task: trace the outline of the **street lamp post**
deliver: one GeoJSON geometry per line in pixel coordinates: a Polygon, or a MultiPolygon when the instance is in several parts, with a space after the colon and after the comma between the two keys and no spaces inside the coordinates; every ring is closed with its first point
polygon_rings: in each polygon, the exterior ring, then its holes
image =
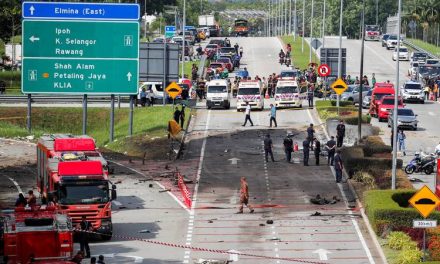
{"type": "Polygon", "coordinates": [[[323,5],[323,12],[322,29],[322,48],[325,48],[325,26],[326,10],[326,0],[324,0],[323,5]]]}
{"type": "Polygon", "coordinates": [[[397,156],[397,113],[398,105],[399,83],[399,75],[400,61],[399,57],[401,38],[401,7],[402,1],[400,0],[398,2],[398,27],[397,46],[396,51],[397,49],[396,70],[396,81],[394,98],[393,121],[393,126],[392,131],[394,132],[392,140],[393,142],[393,150],[392,171],[392,182],[391,187],[393,190],[396,189],[396,178],[397,156]]]}
{"type": "MultiPolygon", "coordinates": [[[[181,77],[183,80],[184,76],[184,72],[185,54],[185,35],[186,17],[186,0],[183,0],[183,9],[182,34],[183,39],[182,44],[182,58],[181,73],[181,77]]],[[[165,85],[164,83],[164,87],[165,89],[165,85]]]]}
{"type": "Polygon", "coordinates": [[[358,121],[358,142],[361,138],[361,134],[362,114],[362,104],[363,82],[364,52],[364,46],[365,40],[364,42],[365,35],[364,37],[365,31],[364,29],[365,25],[365,0],[363,0],[362,17],[361,23],[362,23],[361,44],[361,48],[360,69],[360,79],[361,79],[359,91],[358,121]]]}
{"type": "MultiPolygon", "coordinates": [[[[339,43],[338,62],[338,78],[341,78],[342,76],[342,28],[343,10],[343,0],[340,0],[340,10],[339,37],[339,43]]],[[[338,115],[339,113],[339,103],[340,97],[341,96],[337,95],[337,103],[338,115]]]]}
{"type": "Polygon", "coordinates": [[[301,50],[303,54],[304,52],[304,41],[305,33],[304,35],[305,29],[305,0],[303,0],[303,4],[302,21],[302,43],[301,50]]]}
{"type": "Polygon", "coordinates": [[[289,8],[288,12],[289,16],[289,31],[288,29],[289,35],[292,33],[292,0],[289,0],[289,8]]]}
{"type": "Polygon", "coordinates": [[[294,19],[294,41],[296,41],[297,29],[297,0],[294,0],[294,14],[295,12],[294,19]]]}
{"type": "Polygon", "coordinates": [[[311,16],[310,21],[311,19],[310,28],[310,39],[309,56],[309,63],[312,62],[312,44],[313,28],[313,23],[314,7],[314,0],[312,0],[311,11],[311,16]]]}

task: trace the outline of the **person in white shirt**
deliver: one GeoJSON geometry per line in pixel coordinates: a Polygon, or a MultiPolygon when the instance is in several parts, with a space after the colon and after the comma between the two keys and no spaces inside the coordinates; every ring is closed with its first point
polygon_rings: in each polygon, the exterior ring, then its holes
{"type": "Polygon", "coordinates": [[[440,155],[440,142],[435,148],[435,154],[440,155]]]}
{"type": "Polygon", "coordinates": [[[248,119],[251,125],[252,127],[253,125],[253,123],[250,116],[251,108],[251,107],[248,102],[246,102],[245,115],[246,115],[244,124],[241,126],[246,126],[248,119]]]}
{"type": "Polygon", "coordinates": [[[140,86],[138,92],[135,102],[135,107],[139,106],[137,105],[141,103],[141,95],[142,89],[140,86]]]}

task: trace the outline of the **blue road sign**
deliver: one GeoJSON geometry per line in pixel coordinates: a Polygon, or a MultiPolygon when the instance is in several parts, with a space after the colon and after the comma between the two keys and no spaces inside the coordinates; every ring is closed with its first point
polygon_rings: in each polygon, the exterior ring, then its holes
{"type": "Polygon", "coordinates": [[[176,27],[174,26],[165,26],[165,32],[175,32],[176,31],[176,27]]]}
{"type": "Polygon", "coordinates": [[[24,19],[58,19],[81,20],[139,20],[139,4],[123,4],[91,3],[47,2],[23,2],[22,7],[22,14],[24,19]]]}
{"type": "Polygon", "coordinates": [[[195,29],[195,27],[193,26],[185,26],[185,30],[195,29]]]}

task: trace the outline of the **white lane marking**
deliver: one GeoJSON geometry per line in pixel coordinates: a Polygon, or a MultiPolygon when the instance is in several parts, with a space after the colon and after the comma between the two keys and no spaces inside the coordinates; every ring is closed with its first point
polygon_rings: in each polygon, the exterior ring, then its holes
{"type": "MultiPolygon", "coordinates": [[[[208,113],[204,130],[204,137],[201,149],[199,162],[197,171],[196,182],[194,189],[194,191],[190,213],[189,225],[193,225],[195,212],[196,203],[197,203],[198,192],[200,181],[203,165],[205,153],[207,139],[211,114],[211,110],[209,110],[208,113]]],[[[188,226],[186,243],[187,245],[191,245],[193,228],[192,226],[188,226]]],[[[183,263],[189,263],[185,260],[190,258],[191,250],[187,249],[184,253],[185,253],[183,263]]]]}
{"type": "MultiPolygon", "coordinates": [[[[179,205],[189,213],[190,213],[190,210],[171,192],[167,191],[166,193],[168,193],[179,205]]],[[[145,174],[137,170],[124,165],[118,162],[111,160],[109,160],[113,163],[130,170],[145,177],[147,177],[145,174]]],[[[165,190],[167,189],[160,183],[156,181],[152,181],[157,185],[162,189],[165,190]]]]}
{"type": "MultiPolygon", "coordinates": [[[[375,262],[373,258],[365,240],[357,222],[353,217],[352,222],[352,223],[354,227],[366,254],[368,259],[369,259],[369,263],[374,264],[375,264],[375,262]]],[[[337,184],[338,188],[339,189],[344,201],[348,208],[348,202],[347,197],[346,197],[341,184],[337,184]]],[[[306,109],[309,116],[311,122],[313,123],[314,120],[311,114],[310,109],[306,109]]],[[[336,175],[333,167],[331,165],[330,168],[332,172],[334,177],[336,178],[336,175]]],[[[328,133],[327,132],[325,128],[323,128],[327,139],[329,139],[328,133]]],[[[349,215],[353,215],[353,211],[349,210],[349,215]]]]}
{"type": "Polygon", "coordinates": [[[111,202],[116,206],[122,206],[122,203],[118,201],[115,200],[111,202]]]}
{"type": "Polygon", "coordinates": [[[22,190],[19,184],[12,178],[7,176],[8,179],[14,184],[17,189],[19,193],[22,193],[22,190]]]}
{"type": "Polygon", "coordinates": [[[436,114],[435,113],[430,111],[430,112],[427,113],[431,116],[436,116],[436,114]]]}

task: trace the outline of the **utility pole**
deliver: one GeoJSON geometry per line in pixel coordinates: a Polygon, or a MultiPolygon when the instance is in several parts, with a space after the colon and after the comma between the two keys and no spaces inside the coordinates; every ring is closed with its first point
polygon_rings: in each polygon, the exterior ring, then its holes
{"type": "MultiPolygon", "coordinates": [[[[183,80],[184,76],[184,72],[185,54],[185,35],[186,17],[186,0],[183,0],[183,13],[182,30],[183,34],[182,49],[182,58],[181,73],[181,77],[183,80]]],[[[167,84],[163,84],[163,88],[165,91],[165,85],[167,84]]]]}
{"type": "Polygon", "coordinates": [[[267,36],[270,37],[271,35],[271,18],[270,20],[271,14],[271,0],[269,0],[268,3],[268,11],[269,9],[267,17],[268,21],[268,32],[267,36]]]}
{"type": "Polygon", "coordinates": [[[295,12],[294,19],[294,41],[296,41],[297,29],[297,0],[294,0],[294,14],[295,12]]]}
{"type": "Polygon", "coordinates": [[[323,13],[322,30],[322,48],[325,48],[325,29],[326,13],[326,0],[324,0],[323,7],[323,13]]]}
{"type": "MultiPolygon", "coordinates": [[[[340,79],[342,76],[342,32],[343,6],[343,0],[340,0],[340,12],[339,37],[339,43],[338,62],[338,78],[340,79]]],[[[337,110],[339,115],[339,105],[340,97],[341,96],[337,95],[337,110]]]]}
{"type": "Polygon", "coordinates": [[[289,8],[288,12],[289,16],[289,35],[292,34],[292,0],[289,0],[289,8]]]}
{"type": "Polygon", "coordinates": [[[303,54],[304,52],[304,41],[305,33],[304,35],[305,29],[305,0],[303,0],[303,4],[302,21],[302,46],[301,48],[303,54]]]}
{"type": "Polygon", "coordinates": [[[310,43],[309,52],[309,63],[312,62],[312,44],[313,28],[313,23],[314,7],[314,0],[312,0],[311,10],[310,29],[310,41],[309,45],[310,43]]]}
{"type": "Polygon", "coordinates": [[[376,25],[379,25],[378,18],[378,0],[376,0],[376,25]]]}
{"type": "Polygon", "coordinates": [[[365,31],[364,29],[365,25],[365,0],[362,0],[363,7],[362,8],[362,17],[361,21],[362,25],[361,42],[361,48],[360,69],[360,78],[361,80],[359,90],[359,96],[358,117],[358,141],[360,141],[362,134],[361,130],[362,122],[362,104],[363,82],[363,78],[364,72],[363,74],[364,60],[364,51],[365,35],[364,37],[365,31]]]}
{"type": "Polygon", "coordinates": [[[391,186],[392,190],[396,190],[396,178],[397,156],[397,113],[398,105],[399,83],[399,75],[400,61],[399,57],[401,40],[401,7],[402,1],[400,0],[398,2],[398,24],[397,49],[396,72],[396,80],[394,100],[393,119],[393,136],[392,141],[393,139],[392,172],[392,182],[391,186]]]}

